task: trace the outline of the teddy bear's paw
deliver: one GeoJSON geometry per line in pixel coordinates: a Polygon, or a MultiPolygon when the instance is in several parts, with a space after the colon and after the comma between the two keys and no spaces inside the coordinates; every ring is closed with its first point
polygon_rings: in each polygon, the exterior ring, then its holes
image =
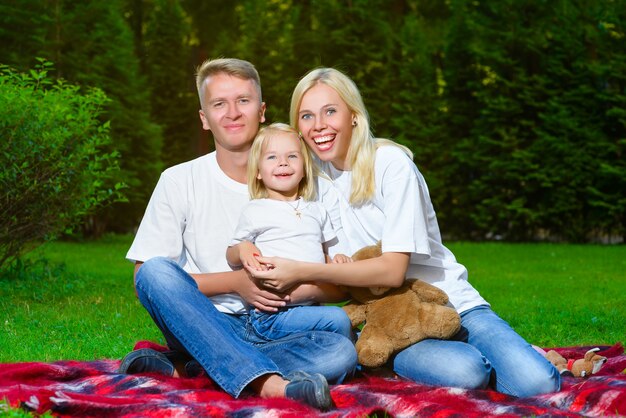
{"type": "Polygon", "coordinates": [[[423,327],[423,332],[424,336],[430,338],[447,339],[453,337],[460,329],[460,317],[454,309],[433,304],[422,304],[419,315],[420,321],[423,327]]]}
{"type": "Polygon", "coordinates": [[[359,364],[369,368],[374,368],[383,366],[387,361],[393,352],[392,348],[390,344],[370,344],[358,344],[358,341],[356,346],[359,364]]]}

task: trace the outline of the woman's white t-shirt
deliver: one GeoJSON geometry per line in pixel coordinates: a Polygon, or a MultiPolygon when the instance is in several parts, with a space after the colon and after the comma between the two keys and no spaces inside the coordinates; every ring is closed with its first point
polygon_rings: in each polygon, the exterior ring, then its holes
{"type": "MultiPolygon", "coordinates": [[[[376,190],[373,200],[368,204],[356,207],[349,204],[349,199],[353,172],[336,170],[329,162],[319,164],[328,177],[321,175],[318,180],[320,199],[330,214],[333,225],[340,221],[343,230],[337,231],[339,241],[345,243],[350,254],[365,246],[371,245],[382,239],[382,252],[406,252],[411,253],[410,265],[407,272],[406,278],[417,278],[432,284],[446,292],[449,297],[451,305],[460,313],[476,306],[488,304],[467,280],[467,270],[443,244],[436,216],[425,181],[416,166],[400,148],[392,145],[377,148],[374,167],[376,190]]],[[[331,248],[330,255],[334,255],[331,248]]]]}

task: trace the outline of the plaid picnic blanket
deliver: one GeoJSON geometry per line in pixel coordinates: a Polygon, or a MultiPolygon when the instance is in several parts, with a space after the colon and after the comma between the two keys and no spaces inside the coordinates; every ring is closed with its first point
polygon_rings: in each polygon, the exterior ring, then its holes
{"type": "MultiPolygon", "coordinates": [[[[321,413],[307,406],[288,399],[262,399],[250,394],[234,399],[220,389],[206,376],[194,378],[172,378],[155,375],[122,375],[115,373],[120,360],[36,362],[0,364],[0,399],[6,399],[10,405],[38,413],[49,411],[55,416],[126,417],[186,417],[190,416],[243,417],[362,417],[366,416],[413,417],[504,417],[531,416],[572,417],[626,416],[626,357],[622,343],[611,346],[600,346],[600,353],[609,359],[598,373],[588,378],[564,377],[561,392],[525,398],[516,398],[490,390],[469,390],[426,386],[400,379],[376,376],[361,375],[345,384],[333,386],[331,392],[336,408],[326,413],[321,413]]],[[[566,358],[582,358],[589,346],[555,348],[566,358]]],[[[136,347],[164,348],[149,342],[139,342],[136,347]]]]}

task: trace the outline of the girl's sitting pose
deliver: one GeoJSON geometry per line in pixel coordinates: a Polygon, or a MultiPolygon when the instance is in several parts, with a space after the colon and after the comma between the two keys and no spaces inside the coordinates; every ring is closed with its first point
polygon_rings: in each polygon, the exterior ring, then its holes
{"type": "Polygon", "coordinates": [[[347,241],[339,237],[339,241],[349,246],[349,254],[360,248],[382,240],[382,257],[345,264],[319,264],[298,262],[278,257],[262,257],[257,260],[273,268],[265,270],[251,270],[267,287],[278,291],[302,282],[312,281],[353,286],[400,286],[406,278],[419,278],[447,292],[451,304],[461,315],[462,329],[450,340],[425,339],[399,352],[390,362],[396,374],[421,383],[475,389],[491,386],[503,393],[523,397],[556,391],[560,389],[560,375],[552,365],[504,321],[493,312],[489,305],[469,283],[466,269],[443,244],[436,216],[424,178],[413,162],[410,151],[386,139],[375,138],[370,131],[368,115],[361,96],[354,82],[336,69],[322,68],[312,71],[299,81],[293,93],[290,112],[291,123],[299,129],[306,143],[320,159],[319,196],[333,219],[340,219],[347,241]]]}
{"type": "MultiPolygon", "coordinates": [[[[311,156],[306,146],[300,139],[297,132],[287,124],[275,123],[260,130],[251,148],[248,163],[248,184],[251,200],[243,209],[230,246],[226,253],[227,260],[233,267],[244,266],[248,269],[258,270],[267,268],[256,260],[258,256],[278,255],[302,261],[321,263],[328,261],[327,248],[331,245],[338,247],[339,243],[327,212],[320,203],[315,201],[316,193],[311,156]]],[[[299,300],[294,307],[291,303],[277,313],[270,313],[253,309],[249,311],[251,324],[259,336],[272,340],[305,330],[315,330],[335,332],[352,339],[351,323],[344,311],[337,306],[313,306],[318,295],[323,300],[344,300],[346,295],[333,285],[313,286],[301,284],[299,289],[291,292],[291,298],[297,298],[298,294],[306,294],[307,300],[299,300]],[[322,291],[324,296],[315,294],[322,291]]],[[[331,262],[340,263],[351,261],[349,257],[337,253],[331,262]]]]}

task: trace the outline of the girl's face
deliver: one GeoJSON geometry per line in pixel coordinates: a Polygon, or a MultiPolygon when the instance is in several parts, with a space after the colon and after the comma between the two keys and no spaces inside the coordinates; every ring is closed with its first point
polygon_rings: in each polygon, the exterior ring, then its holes
{"type": "Polygon", "coordinates": [[[347,157],[352,135],[354,117],[347,105],[333,88],[323,83],[318,83],[307,91],[303,96],[298,112],[298,127],[310,149],[323,161],[329,161],[337,168],[341,170],[350,170],[350,165],[347,157]]]}
{"type": "Polygon", "coordinates": [[[298,196],[299,185],[304,176],[304,160],[300,150],[301,147],[299,138],[295,134],[279,132],[267,139],[262,148],[260,158],[257,179],[261,180],[267,190],[269,198],[277,200],[295,200],[298,196]]]}

